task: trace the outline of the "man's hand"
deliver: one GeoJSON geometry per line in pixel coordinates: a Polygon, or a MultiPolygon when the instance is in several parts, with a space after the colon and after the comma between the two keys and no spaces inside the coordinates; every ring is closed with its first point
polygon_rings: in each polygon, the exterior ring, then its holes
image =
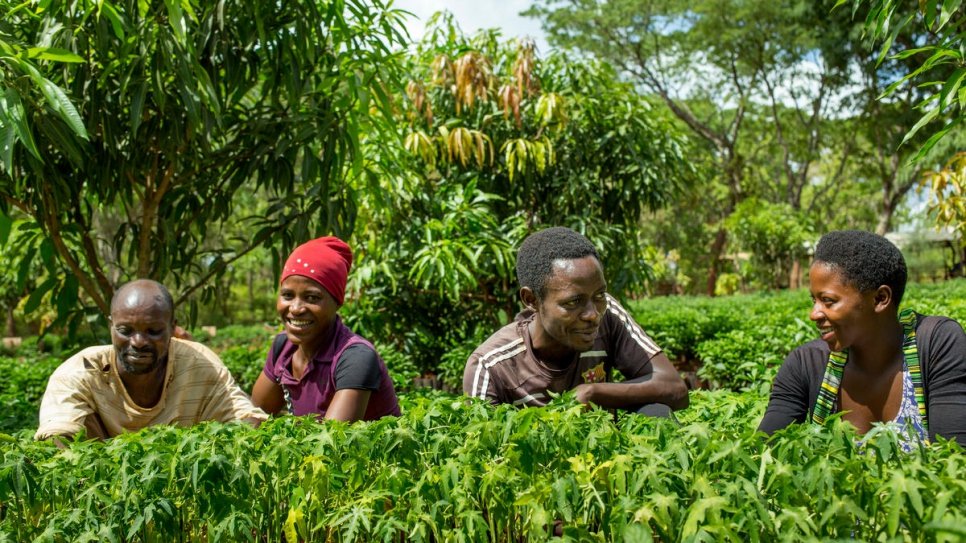
{"type": "Polygon", "coordinates": [[[594,384],[590,383],[582,383],[574,389],[576,400],[583,404],[589,404],[593,402],[593,396],[594,384]]]}

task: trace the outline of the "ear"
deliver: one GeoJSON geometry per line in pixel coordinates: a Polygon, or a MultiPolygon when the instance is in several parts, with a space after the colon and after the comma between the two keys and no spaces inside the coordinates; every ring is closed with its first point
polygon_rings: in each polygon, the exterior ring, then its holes
{"type": "Polygon", "coordinates": [[[535,311],[537,310],[537,298],[535,294],[531,288],[527,287],[522,287],[519,291],[519,296],[522,303],[529,309],[535,311]]]}
{"type": "Polygon", "coordinates": [[[883,312],[893,306],[893,294],[890,286],[882,285],[875,290],[873,294],[874,308],[876,312],[883,312]]]}

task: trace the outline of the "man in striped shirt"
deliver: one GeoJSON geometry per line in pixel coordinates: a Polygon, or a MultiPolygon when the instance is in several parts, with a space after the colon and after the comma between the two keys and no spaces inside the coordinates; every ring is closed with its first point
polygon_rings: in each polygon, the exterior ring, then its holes
{"type": "Polygon", "coordinates": [[[111,332],[113,344],[86,348],[64,362],[51,376],[41,404],[39,426],[34,439],[71,437],[85,429],[87,437],[106,438],[157,424],[189,425],[210,420],[226,422],[240,420],[256,425],[267,418],[238,387],[225,366],[211,350],[201,344],[172,337],[175,326],[173,300],[164,285],[148,280],[137,280],[122,286],[115,294],[111,308],[111,332]]]}
{"type": "Polygon", "coordinates": [[[515,320],[495,333],[471,354],[464,370],[463,386],[465,394],[498,403],[541,407],[551,400],[549,392],[558,393],[574,389],[577,400],[607,408],[617,408],[655,415],[668,415],[672,409],[680,409],[689,405],[686,385],[663,352],[614,298],[607,293],[602,266],[595,248],[587,238],[567,228],[555,227],[532,234],[521,245],[517,258],[517,275],[520,286],[519,295],[525,307],[515,320]],[[627,380],[620,383],[611,382],[611,369],[619,371],[627,380]]]}

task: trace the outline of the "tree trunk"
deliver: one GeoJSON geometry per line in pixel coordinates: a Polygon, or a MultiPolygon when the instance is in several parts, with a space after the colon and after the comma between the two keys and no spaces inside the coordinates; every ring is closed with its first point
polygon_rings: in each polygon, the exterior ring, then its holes
{"type": "Polygon", "coordinates": [[[716,284],[719,272],[720,257],[723,251],[727,237],[724,227],[719,227],[712,245],[710,249],[710,255],[711,261],[709,267],[709,272],[707,284],[707,295],[712,297],[715,296],[716,284]]]}
{"type": "Polygon", "coordinates": [[[15,306],[11,305],[6,308],[4,335],[8,337],[12,337],[16,336],[16,328],[14,318],[14,307],[15,306]]]}
{"type": "Polygon", "coordinates": [[[789,278],[789,283],[788,285],[789,289],[797,289],[801,287],[802,273],[800,260],[796,257],[793,260],[789,278]]]}
{"type": "Polygon", "coordinates": [[[886,234],[891,227],[892,219],[896,208],[888,201],[886,201],[878,214],[878,220],[875,232],[881,236],[886,234]]]}

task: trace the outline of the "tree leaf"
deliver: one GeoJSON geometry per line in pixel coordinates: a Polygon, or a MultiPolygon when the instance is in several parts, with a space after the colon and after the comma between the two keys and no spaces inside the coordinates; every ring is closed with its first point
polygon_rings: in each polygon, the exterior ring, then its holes
{"type": "Polygon", "coordinates": [[[14,87],[8,87],[4,94],[4,98],[7,115],[8,120],[11,122],[19,140],[36,159],[42,160],[31,130],[19,92],[14,87]]]}
{"type": "Polygon", "coordinates": [[[12,228],[13,221],[0,209],[0,246],[6,245],[8,239],[11,232],[12,228]]]}
{"type": "Polygon", "coordinates": [[[24,314],[30,314],[38,308],[44,297],[56,284],[56,278],[50,278],[33,290],[23,308],[24,314]]]}
{"type": "Polygon", "coordinates": [[[82,63],[86,60],[75,53],[68,50],[58,48],[46,47],[34,47],[28,49],[28,58],[38,58],[44,60],[69,63],[82,63]]]}

